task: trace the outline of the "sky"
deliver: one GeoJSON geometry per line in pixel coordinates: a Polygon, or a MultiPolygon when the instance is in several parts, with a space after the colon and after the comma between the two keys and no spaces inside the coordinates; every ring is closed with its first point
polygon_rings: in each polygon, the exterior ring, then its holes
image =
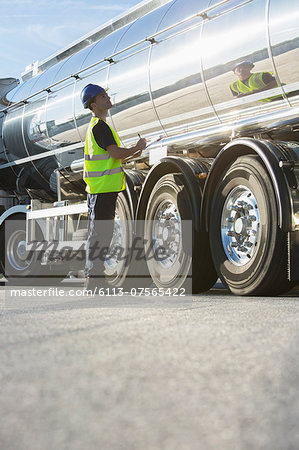
{"type": "Polygon", "coordinates": [[[0,13],[1,17],[0,34],[0,78],[12,77],[20,79],[25,67],[36,61],[42,61],[112,18],[117,16],[139,3],[142,0],[0,0],[0,13]]]}

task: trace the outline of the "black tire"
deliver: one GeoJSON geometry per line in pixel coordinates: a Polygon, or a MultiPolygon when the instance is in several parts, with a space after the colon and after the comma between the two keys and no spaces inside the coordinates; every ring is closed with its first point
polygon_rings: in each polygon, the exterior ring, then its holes
{"type": "Polygon", "coordinates": [[[23,285],[27,286],[36,285],[58,284],[67,274],[62,275],[55,273],[55,269],[50,271],[48,266],[42,266],[37,252],[26,252],[25,244],[26,240],[26,226],[25,215],[18,213],[7,220],[1,230],[0,240],[1,250],[1,269],[7,280],[8,284],[13,285],[23,285]]]}
{"type": "Polygon", "coordinates": [[[105,262],[105,271],[107,283],[112,287],[120,287],[124,286],[129,270],[130,254],[130,250],[132,246],[133,232],[132,220],[131,213],[127,198],[122,191],[118,196],[117,200],[114,227],[114,231],[110,247],[110,255],[105,262]]]}
{"type": "Polygon", "coordinates": [[[117,198],[114,226],[114,230],[110,246],[109,254],[105,261],[105,281],[110,288],[123,288],[123,292],[129,291],[133,288],[145,287],[149,286],[152,282],[147,269],[143,254],[144,250],[142,240],[134,235],[133,219],[127,197],[124,192],[120,192],[117,198]],[[136,258],[136,253],[138,257],[136,258]]]}
{"type": "Polygon", "coordinates": [[[232,293],[240,295],[276,295],[290,290],[294,285],[287,280],[287,235],[278,227],[278,208],[275,194],[270,177],[262,164],[256,156],[241,156],[229,166],[215,190],[210,216],[210,244],[215,267],[221,280],[228,286],[232,293]]]}
{"type": "Polygon", "coordinates": [[[209,290],[216,283],[217,275],[213,265],[209,247],[208,235],[204,233],[199,233],[194,230],[193,223],[193,216],[190,195],[184,184],[184,177],[180,174],[167,174],[156,183],[149,198],[146,212],[145,229],[145,252],[148,258],[147,265],[152,278],[157,287],[165,290],[185,287],[188,293],[197,293],[209,290]],[[159,248],[164,249],[163,253],[159,255],[159,248]]]}

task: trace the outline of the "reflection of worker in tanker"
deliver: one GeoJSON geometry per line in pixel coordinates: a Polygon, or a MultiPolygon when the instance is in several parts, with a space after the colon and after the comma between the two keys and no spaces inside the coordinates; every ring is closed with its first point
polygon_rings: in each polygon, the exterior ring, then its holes
{"type": "MultiPolygon", "coordinates": [[[[237,98],[260,92],[268,90],[274,88],[278,86],[276,81],[271,72],[261,72],[251,73],[251,69],[255,66],[252,62],[248,61],[242,61],[234,66],[233,71],[238,77],[240,79],[230,84],[230,89],[234,97],[237,98]]],[[[269,102],[281,96],[276,96],[269,98],[261,99],[260,101],[269,102]]]]}

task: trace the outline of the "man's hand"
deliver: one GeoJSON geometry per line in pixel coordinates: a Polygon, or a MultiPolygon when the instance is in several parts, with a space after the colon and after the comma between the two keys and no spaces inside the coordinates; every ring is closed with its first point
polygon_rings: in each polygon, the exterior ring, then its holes
{"type": "Polygon", "coordinates": [[[110,156],[116,159],[128,160],[128,158],[134,157],[134,158],[139,156],[143,153],[142,152],[146,146],[146,141],[144,138],[140,138],[136,145],[135,146],[128,149],[120,147],[116,146],[118,145],[113,145],[107,146],[106,150],[109,152],[110,156]]]}
{"type": "Polygon", "coordinates": [[[140,138],[136,145],[135,146],[136,152],[139,151],[143,152],[142,151],[146,146],[146,140],[144,138],[140,138]]]}
{"type": "Polygon", "coordinates": [[[142,150],[137,151],[134,155],[133,155],[127,158],[129,159],[133,158],[137,158],[141,156],[142,152],[142,150]]]}
{"type": "Polygon", "coordinates": [[[140,156],[141,156],[143,150],[145,149],[146,145],[146,141],[144,138],[140,138],[136,145],[129,150],[133,150],[134,152],[133,154],[125,158],[126,162],[127,161],[132,158],[137,158],[140,156]]]}

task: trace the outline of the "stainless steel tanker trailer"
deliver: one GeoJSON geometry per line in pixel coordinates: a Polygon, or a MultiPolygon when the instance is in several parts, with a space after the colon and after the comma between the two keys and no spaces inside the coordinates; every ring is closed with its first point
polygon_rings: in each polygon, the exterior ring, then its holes
{"type": "MultiPolygon", "coordinates": [[[[45,251],[39,263],[45,273],[65,275],[74,268],[65,262],[58,250],[70,244],[81,251],[86,238],[87,216],[85,187],[82,179],[84,138],[91,114],[81,106],[80,93],[85,84],[96,83],[108,88],[113,104],[109,119],[125,146],[133,145],[139,133],[151,142],[163,137],[147,149],[141,157],[126,164],[127,190],[119,195],[114,240],[129,246],[140,222],[145,242],[161,243],[172,252],[160,262],[149,257],[147,268],[158,288],[172,288],[181,286],[188,268],[192,269],[192,292],[207,291],[219,276],[235,295],[271,295],[289,291],[299,280],[299,49],[298,8],[294,0],[228,0],[219,2],[208,0],[153,0],[145,1],[39,64],[35,64],[23,74],[22,84],[13,79],[2,80],[0,162],[1,214],[1,268],[7,278],[32,276],[37,263],[36,256],[27,257],[32,241],[56,245],[56,257],[49,257],[50,252],[45,251]],[[238,80],[234,66],[248,60],[255,74],[270,73],[275,80],[274,86],[233,96],[232,87],[238,80]],[[184,251],[184,239],[192,236],[192,252],[184,251]],[[193,222],[189,231],[182,226],[183,221],[193,222]],[[11,231],[5,240],[4,229],[11,231]]],[[[127,266],[116,257],[107,262],[108,279],[112,286],[121,286],[128,274],[127,266]]],[[[76,267],[84,266],[84,250],[80,258],[74,258],[76,267]]]]}

